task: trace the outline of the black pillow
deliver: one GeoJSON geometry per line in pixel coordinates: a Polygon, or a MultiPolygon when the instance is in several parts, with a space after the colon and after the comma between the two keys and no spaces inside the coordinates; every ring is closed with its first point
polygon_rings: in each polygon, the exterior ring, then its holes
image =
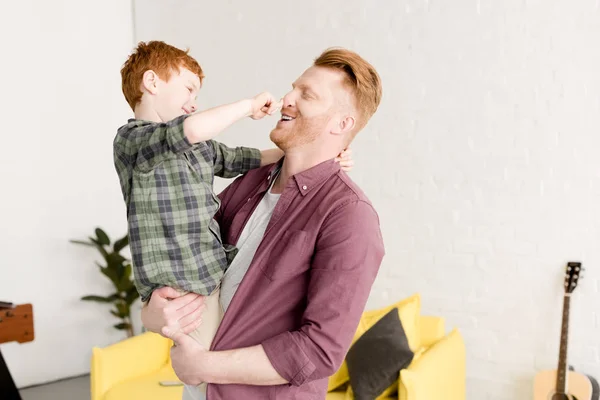
{"type": "Polygon", "coordinates": [[[354,343],[348,352],[346,358],[352,390],[356,400],[373,400],[398,380],[400,370],[406,368],[412,361],[414,354],[409,347],[407,338],[399,318],[398,309],[393,308],[354,343]]]}

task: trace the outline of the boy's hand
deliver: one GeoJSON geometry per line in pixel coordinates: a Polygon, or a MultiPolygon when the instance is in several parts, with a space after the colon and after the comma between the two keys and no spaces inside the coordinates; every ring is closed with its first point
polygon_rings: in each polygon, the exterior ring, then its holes
{"type": "Polygon", "coordinates": [[[335,159],[335,161],[340,163],[341,168],[343,171],[348,172],[352,170],[354,163],[354,162],[351,156],[352,150],[350,148],[343,150],[335,159]]]}
{"type": "Polygon", "coordinates": [[[187,334],[193,331],[201,324],[202,318],[202,314],[205,308],[204,303],[204,297],[193,293],[183,294],[170,287],[163,287],[155,290],[152,294],[149,302],[142,309],[142,323],[147,330],[166,336],[166,332],[172,333],[179,331],[187,334]]]}
{"type": "Polygon", "coordinates": [[[282,100],[276,100],[274,96],[267,92],[264,92],[251,99],[251,106],[250,117],[255,120],[261,119],[267,115],[271,115],[281,109],[282,105],[282,100]]]}

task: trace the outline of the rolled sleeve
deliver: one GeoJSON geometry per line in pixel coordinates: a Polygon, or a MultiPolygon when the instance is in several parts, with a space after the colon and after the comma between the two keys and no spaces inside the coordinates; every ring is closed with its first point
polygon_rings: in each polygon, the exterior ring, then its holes
{"type": "Polygon", "coordinates": [[[285,332],[267,340],[262,343],[263,348],[273,367],[278,373],[292,385],[298,386],[305,382],[315,371],[315,366],[304,352],[301,344],[296,341],[293,334],[289,332],[285,332]]]}
{"type": "Polygon", "coordinates": [[[184,131],[184,121],[190,115],[183,115],[165,123],[153,123],[137,126],[121,131],[115,139],[114,144],[115,152],[119,152],[122,158],[125,157],[131,165],[134,163],[143,170],[151,169],[162,161],[172,153],[178,154],[191,149],[193,146],[186,137],[184,131]]]}
{"type": "Polygon", "coordinates": [[[261,151],[255,148],[241,147],[232,148],[216,141],[212,140],[208,142],[212,145],[214,152],[214,172],[216,176],[227,178],[232,178],[256,168],[260,167],[261,157],[261,151]]]}
{"type": "Polygon", "coordinates": [[[335,211],[325,220],[318,237],[311,268],[310,279],[307,294],[307,306],[303,315],[301,328],[296,331],[282,333],[261,343],[268,357],[276,371],[292,385],[301,385],[308,381],[329,377],[339,369],[350,346],[384,255],[384,247],[377,215],[371,205],[363,201],[357,201],[346,204],[335,211]]]}
{"type": "Polygon", "coordinates": [[[164,133],[157,135],[156,140],[161,140],[166,139],[170,151],[174,153],[181,153],[191,149],[193,145],[185,135],[184,124],[185,119],[191,115],[183,115],[166,123],[164,127],[164,133]]]}

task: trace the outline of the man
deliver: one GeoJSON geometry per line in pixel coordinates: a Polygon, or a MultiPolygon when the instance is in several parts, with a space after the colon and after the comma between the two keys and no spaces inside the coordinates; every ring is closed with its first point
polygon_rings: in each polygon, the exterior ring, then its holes
{"type": "Polygon", "coordinates": [[[384,254],[384,248],[377,214],[364,194],[340,168],[334,157],[346,148],[375,112],[381,99],[381,83],[376,70],[356,53],[343,49],[331,49],[324,52],[294,83],[291,90],[283,99],[282,117],[270,136],[272,141],[285,152],[284,158],[275,164],[250,171],[236,180],[221,193],[221,208],[216,218],[221,228],[224,241],[237,246],[240,251],[224,276],[220,299],[225,314],[209,351],[185,334],[197,327],[202,310],[202,297],[181,296],[168,287],[156,290],[142,313],[144,326],[173,339],[176,345],[172,350],[173,367],[182,381],[189,385],[207,382],[206,392],[193,386],[186,386],[185,399],[325,399],[328,379],[340,366],[348,350],[384,254]]]}

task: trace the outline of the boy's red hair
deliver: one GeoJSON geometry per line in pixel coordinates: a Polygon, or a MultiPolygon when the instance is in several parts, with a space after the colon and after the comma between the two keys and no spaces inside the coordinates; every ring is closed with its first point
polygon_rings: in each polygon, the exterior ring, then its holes
{"type": "Polygon", "coordinates": [[[166,81],[170,79],[172,72],[177,70],[182,67],[186,68],[197,75],[202,83],[204,76],[202,69],[196,60],[188,54],[189,50],[182,50],[167,44],[161,41],[152,41],[148,42],[140,42],[137,47],[127,60],[121,69],[122,85],[122,91],[128,103],[132,109],[141,101],[142,95],[141,86],[144,73],[149,70],[153,70],[162,79],[166,81]]]}

